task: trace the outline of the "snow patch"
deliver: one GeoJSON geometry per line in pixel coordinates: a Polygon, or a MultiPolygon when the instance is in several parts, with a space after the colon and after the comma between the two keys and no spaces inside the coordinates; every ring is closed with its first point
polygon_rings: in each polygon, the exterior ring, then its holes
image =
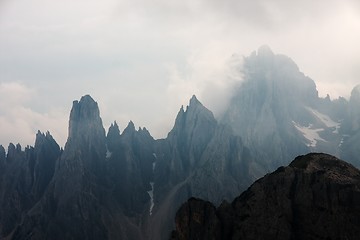
{"type": "Polygon", "coordinates": [[[321,141],[326,142],[326,140],[325,140],[319,136],[319,132],[324,131],[324,129],[312,129],[312,126],[314,125],[311,124],[307,127],[302,126],[293,121],[293,123],[297,130],[303,134],[303,136],[310,142],[307,144],[305,144],[309,147],[316,147],[318,141],[321,141]]]}
{"type": "Polygon", "coordinates": [[[341,147],[344,142],[344,137],[342,137],[340,142],[338,146],[340,149],[341,147]]]}
{"type": "MultiPolygon", "coordinates": [[[[150,204],[149,213],[150,217],[152,215],[152,211],[154,206],[154,182],[150,182],[151,188],[151,190],[146,192],[149,194],[150,198],[150,204]]],[[[154,174],[154,172],[156,167],[156,163],[155,160],[152,164],[152,170],[154,174]]],[[[157,157],[156,153],[153,153],[154,158],[157,159],[157,157]]]]}
{"type": "Polygon", "coordinates": [[[150,198],[150,204],[149,213],[150,217],[152,215],[152,211],[154,206],[154,193],[153,195],[154,191],[153,193],[154,189],[154,182],[150,182],[151,188],[151,190],[146,192],[149,194],[150,198]]]}
{"type": "Polygon", "coordinates": [[[342,147],[343,144],[345,140],[345,138],[349,137],[349,135],[348,134],[344,134],[344,136],[343,134],[340,142],[338,146],[339,148],[342,147]]]}
{"type": "Polygon", "coordinates": [[[112,155],[112,151],[111,153],[108,149],[106,145],[106,158],[109,159],[112,155]]]}
{"type": "Polygon", "coordinates": [[[338,132],[339,134],[340,124],[341,123],[333,121],[330,117],[317,111],[313,109],[308,107],[307,109],[314,115],[322,122],[324,123],[326,127],[330,128],[334,128],[334,129],[333,133],[337,134],[338,132]]]}

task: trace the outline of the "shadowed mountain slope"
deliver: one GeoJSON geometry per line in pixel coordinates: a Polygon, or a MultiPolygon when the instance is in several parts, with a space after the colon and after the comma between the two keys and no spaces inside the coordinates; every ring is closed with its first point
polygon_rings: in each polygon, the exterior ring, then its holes
{"type": "Polygon", "coordinates": [[[231,203],[224,202],[217,208],[207,201],[193,198],[188,200],[178,211],[176,217],[176,229],[173,233],[172,239],[284,239],[358,239],[360,232],[359,224],[360,218],[360,171],[351,165],[330,155],[312,153],[307,155],[297,157],[288,167],[282,167],[260,179],[231,203]]]}

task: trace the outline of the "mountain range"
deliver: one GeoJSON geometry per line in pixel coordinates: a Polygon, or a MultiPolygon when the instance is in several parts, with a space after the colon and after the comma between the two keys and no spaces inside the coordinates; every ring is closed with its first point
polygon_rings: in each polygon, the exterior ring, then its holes
{"type": "Polygon", "coordinates": [[[302,73],[291,59],[283,55],[274,54],[268,46],[261,46],[259,50],[244,58],[243,74],[245,79],[235,92],[222,116],[217,119],[194,95],[187,106],[181,107],[176,117],[174,126],[166,138],[155,140],[146,128],[135,129],[134,123],[130,121],[122,133],[116,121],[105,132],[97,103],[88,94],[74,102],[70,113],[68,138],[64,148],[60,148],[49,132],[36,134],[35,144],[24,149],[20,145],[9,144],[7,151],[0,145],[0,239],[168,239],[175,224],[176,210],[190,197],[201,198],[219,206],[224,200],[231,201],[250,186],[255,180],[289,162],[297,156],[310,152],[327,152],[360,167],[360,85],[354,88],[349,100],[342,98],[334,100],[319,97],[314,81],[302,73]]]}

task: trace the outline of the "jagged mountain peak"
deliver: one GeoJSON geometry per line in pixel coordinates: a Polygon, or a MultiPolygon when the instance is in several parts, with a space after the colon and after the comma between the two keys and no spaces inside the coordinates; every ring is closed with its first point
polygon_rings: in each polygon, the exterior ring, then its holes
{"type": "Polygon", "coordinates": [[[15,146],[13,143],[9,143],[7,150],[8,156],[9,154],[10,153],[15,152],[16,147],[15,146]]]}
{"type": "Polygon", "coordinates": [[[192,96],[189,101],[189,104],[187,105],[185,111],[184,109],[184,105],[181,105],[180,109],[178,113],[177,117],[182,116],[183,116],[184,113],[192,112],[193,111],[197,111],[194,109],[198,109],[201,110],[206,109],[204,110],[211,112],[197,99],[196,95],[192,95],[192,96]]]}
{"type": "Polygon", "coordinates": [[[16,159],[16,156],[22,153],[22,148],[20,144],[19,143],[15,145],[12,143],[11,142],[8,146],[7,150],[7,154],[6,156],[7,162],[11,162],[16,159]]]}
{"type": "Polygon", "coordinates": [[[351,93],[351,98],[356,98],[360,100],[360,84],[356,85],[353,89],[351,93]]]}
{"type": "Polygon", "coordinates": [[[58,146],[58,148],[59,148],[58,144],[56,142],[53,137],[48,130],[46,133],[43,133],[39,130],[36,135],[35,142],[35,148],[36,148],[42,144],[46,143],[47,142],[51,142],[58,146]]]}
{"type": "Polygon", "coordinates": [[[0,172],[2,172],[3,166],[5,164],[6,158],[6,153],[5,149],[1,144],[0,147],[0,168],[1,168],[0,172]]]}
{"type": "Polygon", "coordinates": [[[264,45],[258,48],[258,52],[254,51],[250,56],[244,58],[244,72],[247,73],[265,74],[269,75],[269,77],[275,73],[279,72],[280,77],[272,78],[265,78],[263,79],[279,81],[283,80],[288,81],[292,79],[282,78],[281,75],[294,74],[298,74],[303,75],[303,73],[299,72],[299,68],[295,62],[289,57],[283,54],[278,54],[273,52],[269,46],[264,45]]]}
{"type": "Polygon", "coordinates": [[[122,134],[120,135],[125,139],[130,139],[134,137],[144,137],[148,139],[153,139],[153,138],[148,130],[144,127],[138,127],[137,131],[134,124],[133,121],[130,120],[127,126],[124,130],[122,134]]]}
{"type": "MultiPolygon", "coordinates": [[[[1,144],[0,147],[0,166],[4,164],[6,157],[6,153],[5,149],[1,144]]],[[[0,171],[1,173],[1,169],[0,171]]]]}
{"type": "Polygon", "coordinates": [[[264,151],[264,158],[269,155],[278,155],[273,158],[281,161],[275,164],[283,164],[290,159],[305,152],[307,146],[301,146],[300,142],[297,137],[298,131],[294,126],[293,122],[301,122],[305,127],[309,127],[309,122],[314,118],[309,112],[307,106],[315,109],[319,101],[318,93],[314,81],[303,74],[289,57],[279,54],[273,54],[269,47],[260,47],[258,53],[254,53],[250,56],[244,58],[243,73],[243,82],[235,91],[225,112],[222,119],[222,123],[230,125],[236,135],[240,135],[246,145],[256,148],[258,152],[264,151]],[[273,143],[277,148],[272,147],[273,143]],[[291,148],[288,146],[295,146],[291,148]]]}
{"type": "Polygon", "coordinates": [[[195,95],[193,95],[189,101],[189,105],[186,108],[186,109],[185,113],[189,114],[193,112],[195,112],[205,114],[209,116],[210,118],[214,116],[213,115],[212,112],[208,109],[199,101],[195,95]]]}
{"type": "Polygon", "coordinates": [[[360,84],[357,85],[353,88],[356,89],[359,93],[360,91],[360,84]]]}
{"type": "Polygon", "coordinates": [[[116,120],[113,124],[112,122],[108,130],[108,132],[106,138],[108,151],[114,151],[117,147],[117,145],[120,140],[120,132],[118,124],[117,125],[116,120]]]}
{"type": "Polygon", "coordinates": [[[36,135],[36,139],[37,138],[39,137],[40,139],[41,137],[49,139],[53,139],[53,137],[49,131],[47,131],[44,133],[39,130],[38,131],[36,135]]]}
{"type": "Polygon", "coordinates": [[[86,120],[94,118],[95,119],[99,117],[99,110],[98,105],[90,95],[86,95],[82,97],[81,97],[80,101],[77,100],[73,101],[73,106],[70,115],[70,120],[79,120],[86,119],[86,120]]]}
{"type": "Polygon", "coordinates": [[[82,172],[86,169],[98,176],[102,174],[104,167],[103,159],[106,155],[106,139],[105,130],[103,126],[98,105],[89,95],[85,95],[78,101],[73,101],[73,106],[70,113],[69,124],[69,133],[67,141],[65,145],[64,151],[61,157],[60,166],[62,173],[60,174],[71,174],[71,172],[82,172]]]}
{"type": "Polygon", "coordinates": [[[1,146],[0,144],[0,150],[1,154],[3,151],[5,154],[5,149],[2,144],[1,146]]]}
{"type": "Polygon", "coordinates": [[[189,104],[189,108],[191,106],[195,106],[200,104],[201,105],[202,105],[195,95],[193,95],[190,100],[189,104]]]}
{"type": "Polygon", "coordinates": [[[127,135],[126,134],[137,132],[136,131],[135,126],[133,122],[133,121],[130,120],[126,128],[124,129],[123,134],[127,135]]]}
{"type": "Polygon", "coordinates": [[[112,122],[108,130],[107,137],[111,136],[120,135],[120,130],[118,125],[116,121],[115,120],[113,124],[112,122]]]}
{"type": "Polygon", "coordinates": [[[258,56],[263,57],[267,57],[274,56],[274,54],[270,47],[267,45],[264,45],[260,46],[257,52],[258,56]]]}
{"type": "Polygon", "coordinates": [[[74,140],[80,138],[87,138],[91,135],[94,134],[102,137],[105,136],[105,131],[103,127],[101,118],[100,117],[100,113],[98,105],[93,99],[90,95],[86,95],[81,97],[80,101],[75,100],[72,107],[69,120],[69,133],[68,140],[74,140]]]}
{"type": "Polygon", "coordinates": [[[214,117],[213,113],[209,110],[197,99],[195,95],[193,95],[189,102],[189,105],[186,107],[186,111],[184,111],[183,105],[180,109],[175,121],[175,124],[172,131],[169,134],[171,135],[172,132],[185,131],[193,129],[199,124],[204,124],[213,126],[217,124],[217,122],[214,117]]]}
{"type": "Polygon", "coordinates": [[[19,152],[23,151],[22,150],[22,148],[20,144],[18,142],[16,145],[12,143],[9,143],[8,148],[8,152],[14,151],[19,152]]]}
{"type": "Polygon", "coordinates": [[[359,130],[360,128],[360,107],[359,109],[360,101],[360,84],[356,86],[352,90],[349,102],[350,126],[352,131],[354,132],[359,130]]]}
{"type": "Polygon", "coordinates": [[[194,94],[189,101],[189,105],[186,107],[186,111],[184,112],[194,111],[195,109],[202,110],[200,111],[207,110],[205,111],[210,112],[198,99],[194,94]]]}
{"type": "Polygon", "coordinates": [[[150,133],[146,127],[141,128],[140,126],[138,129],[138,131],[139,133],[147,135],[150,135],[150,133]]]}
{"type": "Polygon", "coordinates": [[[113,124],[112,122],[110,127],[114,127],[118,129],[119,129],[119,127],[116,121],[115,120],[113,124]]]}

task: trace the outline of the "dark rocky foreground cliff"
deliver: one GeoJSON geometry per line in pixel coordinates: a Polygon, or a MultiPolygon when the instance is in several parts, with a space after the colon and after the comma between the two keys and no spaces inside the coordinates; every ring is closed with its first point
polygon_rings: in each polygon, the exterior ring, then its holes
{"type": "Polygon", "coordinates": [[[286,167],[280,167],[274,172],[265,176],[257,181],[231,203],[224,202],[217,208],[209,202],[194,198],[189,199],[179,210],[176,215],[176,229],[171,236],[175,240],[206,239],[313,239],[359,239],[360,233],[360,171],[349,164],[330,155],[313,153],[307,155],[298,157],[286,167]]]}

